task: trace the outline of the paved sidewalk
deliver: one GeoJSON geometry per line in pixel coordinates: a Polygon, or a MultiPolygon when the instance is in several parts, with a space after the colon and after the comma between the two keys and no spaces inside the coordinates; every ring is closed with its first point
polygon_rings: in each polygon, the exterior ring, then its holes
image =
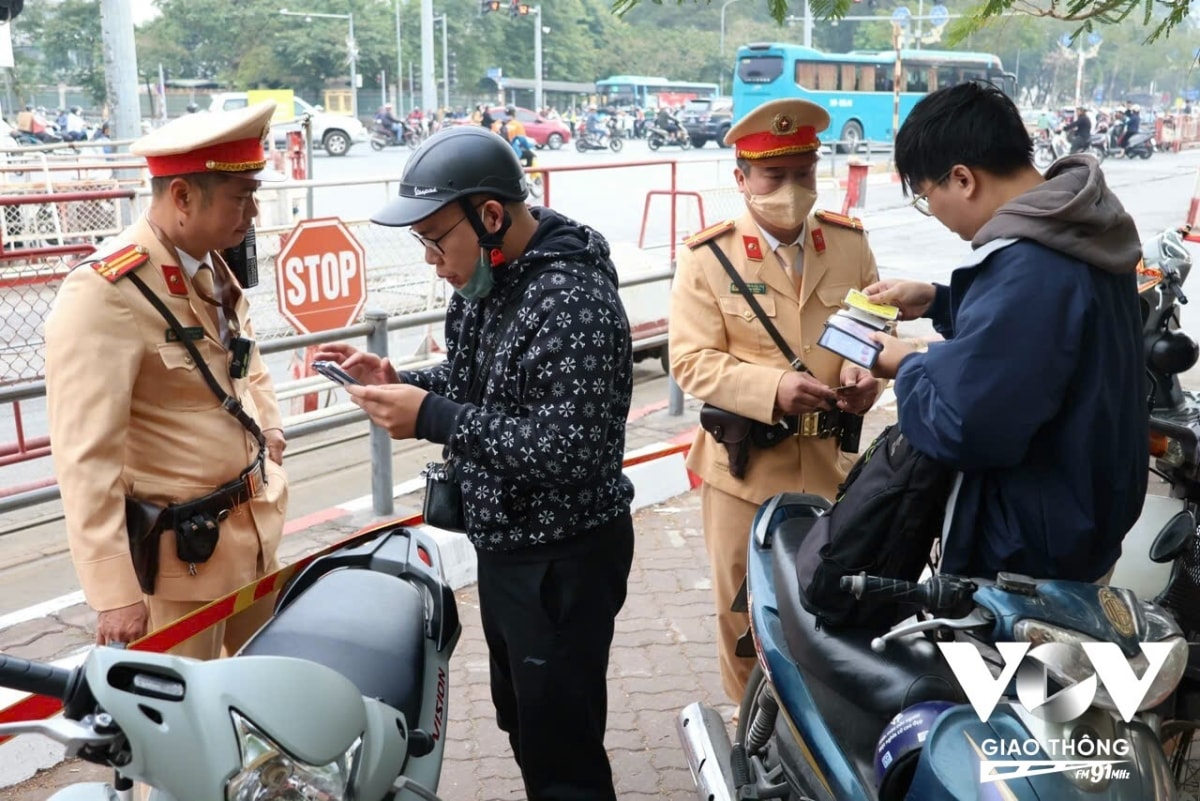
{"type": "MultiPolygon", "coordinates": [[[[635,513],[636,548],[626,603],[617,621],[609,673],[609,721],[607,741],[618,795],[623,799],[655,799],[677,801],[695,798],[695,789],[675,732],[675,715],[687,704],[698,699],[731,714],[733,707],[722,695],[716,661],[715,631],[707,560],[703,544],[698,492],[690,492],[635,513]]],[[[439,796],[449,801],[508,801],[525,797],[506,736],[497,728],[488,687],[488,664],[474,587],[456,592],[463,633],[452,660],[447,754],[439,796]]],[[[88,643],[92,616],[84,607],[74,607],[51,619],[44,618],[0,633],[0,651],[40,659],[58,658],[88,643]]],[[[52,791],[72,782],[108,780],[108,771],[71,760],[0,793],[6,801],[43,801],[52,791]]],[[[664,408],[648,409],[630,423],[629,449],[671,439],[695,428],[699,404],[690,400],[684,417],[671,417],[664,408]]],[[[337,541],[371,519],[363,514],[321,524],[299,536],[286,538],[282,556],[286,562],[314,544],[337,541]]],[[[895,414],[887,403],[869,415],[863,433],[864,446],[895,414]]],[[[397,517],[403,515],[414,500],[398,499],[397,517]]]]}

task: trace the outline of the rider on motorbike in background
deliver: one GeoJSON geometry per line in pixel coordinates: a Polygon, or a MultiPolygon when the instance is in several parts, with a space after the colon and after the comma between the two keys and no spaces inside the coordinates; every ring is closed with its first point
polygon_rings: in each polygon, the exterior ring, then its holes
{"type": "Polygon", "coordinates": [[[669,107],[664,106],[660,108],[655,121],[656,126],[662,129],[668,133],[672,139],[679,139],[682,128],[676,116],[669,107]]]}
{"type": "Polygon", "coordinates": [[[1140,126],[1140,106],[1136,105],[1129,105],[1126,111],[1126,122],[1125,129],[1119,141],[1119,145],[1122,149],[1127,146],[1132,136],[1138,133],[1140,126]]]}
{"type": "Polygon", "coordinates": [[[1078,107],[1073,121],[1064,128],[1070,139],[1072,154],[1076,153],[1087,152],[1089,148],[1092,128],[1092,122],[1085,108],[1078,107]]]}
{"type": "Polygon", "coordinates": [[[492,129],[507,140],[527,167],[532,166],[533,156],[533,145],[527,137],[524,125],[517,119],[515,106],[510,104],[504,109],[508,119],[495,122],[492,129]]]}
{"type": "Polygon", "coordinates": [[[404,142],[404,133],[405,123],[393,115],[393,105],[390,103],[386,103],[379,108],[375,118],[375,122],[377,126],[391,133],[396,142],[404,142]]]}
{"type": "Polygon", "coordinates": [[[587,110],[587,114],[585,122],[585,134],[596,141],[601,142],[607,134],[607,130],[602,121],[595,105],[590,105],[587,110]]]}

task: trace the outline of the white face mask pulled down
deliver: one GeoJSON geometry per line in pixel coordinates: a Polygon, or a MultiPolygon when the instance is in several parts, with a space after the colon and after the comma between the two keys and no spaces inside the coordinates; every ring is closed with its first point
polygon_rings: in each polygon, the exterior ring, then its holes
{"type": "Polygon", "coordinates": [[[789,182],[766,194],[757,195],[748,193],[746,197],[747,206],[756,213],[760,220],[779,229],[789,230],[801,227],[815,204],[817,196],[816,191],[795,183],[789,182]]]}

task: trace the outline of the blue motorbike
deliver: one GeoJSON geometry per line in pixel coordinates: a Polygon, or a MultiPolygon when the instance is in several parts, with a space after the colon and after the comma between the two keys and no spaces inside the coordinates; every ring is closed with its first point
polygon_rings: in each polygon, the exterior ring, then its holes
{"type": "Polygon", "coordinates": [[[828,501],[815,495],[783,494],[764,504],[754,522],[749,550],[747,583],[751,629],[758,663],[742,702],[733,742],[718,711],[695,702],[682,711],[676,724],[700,798],[807,801],[1128,800],[1175,799],[1171,766],[1160,742],[1160,727],[1187,666],[1189,647],[1172,615],[1126,590],[1067,581],[1045,581],[1003,573],[993,583],[940,575],[919,584],[854,574],[843,578],[842,587],[853,594],[892,598],[921,613],[884,633],[822,627],[802,605],[795,564],[797,553],[814,520],[829,509],[828,501]],[[965,661],[959,649],[953,667],[948,655],[963,646],[976,653],[965,661]]]}

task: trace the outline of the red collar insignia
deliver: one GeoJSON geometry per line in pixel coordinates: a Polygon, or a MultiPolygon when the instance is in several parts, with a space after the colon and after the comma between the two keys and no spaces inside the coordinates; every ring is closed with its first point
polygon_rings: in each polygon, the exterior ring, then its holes
{"type": "Polygon", "coordinates": [[[823,231],[819,228],[814,227],[812,234],[812,238],[815,249],[819,253],[823,253],[826,248],[825,239],[824,241],[823,231]]]}
{"type": "Polygon", "coordinates": [[[760,243],[757,237],[751,235],[747,235],[742,238],[747,259],[760,262],[763,260],[763,256],[760,243]]]}
{"type": "Polygon", "coordinates": [[[186,283],[183,278],[183,271],[181,267],[173,265],[163,265],[161,269],[167,286],[168,292],[173,296],[187,296],[188,294],[186,283]]]}

